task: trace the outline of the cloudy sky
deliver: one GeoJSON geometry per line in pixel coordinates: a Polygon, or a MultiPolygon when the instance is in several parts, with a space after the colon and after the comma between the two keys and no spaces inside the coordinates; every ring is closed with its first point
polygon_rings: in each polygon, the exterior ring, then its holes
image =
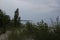
{"type": "Polygon", "coordinates": [[[21,19],[25,19],[32,20],[35,22],[36,21],[37,22],[41,20],[42,19],[43,19],[48,22],[50,21],[50,18],[54,19],[58,16],[60,16],[60,0],[0,0],[0,9],[4,10],[6,13],[7,14],[11,16],[12,18],[14,14],[14,10],[15,12],[16,8],[19,8],[19,12],[20,12],[21,19]]]}

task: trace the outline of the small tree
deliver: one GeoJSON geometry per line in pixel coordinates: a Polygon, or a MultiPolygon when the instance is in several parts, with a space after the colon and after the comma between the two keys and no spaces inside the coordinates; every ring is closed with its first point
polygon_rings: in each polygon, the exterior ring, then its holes
{"type": "Polygon", "coordinates": [[[14,27],[16,27],[20,25],[21,24],[20,21],[19,13],[19,9],[17,8],[14,15],[14,27]]]}
{"type": "Polygon", "coordinates": [[[4,30],[2,32],[4,31],[5,32],[7,27],[9,26],[10,20],[10,16],[5,14],[0,8],[0,30],[4,30]]]}

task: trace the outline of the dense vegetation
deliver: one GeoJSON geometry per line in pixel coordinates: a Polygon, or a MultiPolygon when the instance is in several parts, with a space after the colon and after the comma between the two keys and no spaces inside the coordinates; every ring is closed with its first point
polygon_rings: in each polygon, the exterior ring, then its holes
{"type": "Polygon", "coordinates": [[[60,24],[59,17],[56,18],[56,22],[51,21],[52,26],[47,26],[49,25],[42,20],[36,24],[35,24],[31,22],[29,22],[29,21],[24,24],[22,24],[20,19],[22,18],[20,17],[19,16],[19,10],[18,7],[14,13],[16,14],[14,14],[14,18],[12,19],[10,19],[10,16],[5,14],[0,8],[0,35],[4,33],[9,30],[10,31],[12,31],[11,35],[8,37],[8,40],[60,40],[60,24]]]}

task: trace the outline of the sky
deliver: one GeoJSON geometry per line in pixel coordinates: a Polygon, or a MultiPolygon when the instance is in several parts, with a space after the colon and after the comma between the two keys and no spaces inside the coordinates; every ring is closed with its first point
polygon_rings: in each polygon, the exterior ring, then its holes
{"type": "Polygon", "coordinates": [[[47,22],[51,21],[50,20],[51,17],[54,21],[56,17],[59,16],[60,16],[60,0],[0,0],[0,9],[1,9],[6,12],[6,14],[10,15],[11,17],[12,18],[13,18],[14,12],[18,7],[19,9],[19,13],[21,14],[19,14],[21,17],[21,19],[25,19],[35,21],[33,22],[38,22],[42,20],[42,19],[47,22]]]}

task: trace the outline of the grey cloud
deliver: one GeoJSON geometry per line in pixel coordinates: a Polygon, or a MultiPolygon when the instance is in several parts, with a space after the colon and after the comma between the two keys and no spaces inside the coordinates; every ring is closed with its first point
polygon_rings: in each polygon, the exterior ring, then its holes
{"type": "Polygon", "coordinates": [[[59,16],[60,14],[60,0],[0,0],[0,8],[5,10],[7,13],[8,14],[13,17],[14,11],[17,7],[18,8],[20,9],[20,14],[23,20],[24,19],[32,19],[34,21],[40,21],[42,19],[46,20],[50,18],[51,17],[59,16]]]}

